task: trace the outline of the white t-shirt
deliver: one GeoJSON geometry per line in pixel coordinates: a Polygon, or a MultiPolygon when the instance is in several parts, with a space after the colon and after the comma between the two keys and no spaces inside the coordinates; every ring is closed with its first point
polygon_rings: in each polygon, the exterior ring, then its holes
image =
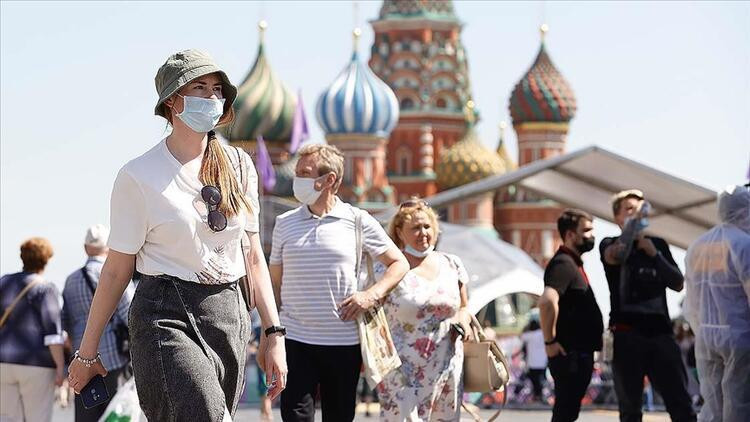
{"type": "Polygon", "coordinates": [[[545,349],[543,333],[541,329],[528,331],[521,334],[521,340],[526,344],[527,362],[528,367],[534,369],[541,369],[547,367],[547,357],[545,349]]]}
{"type": "MultiPolygon", "coordinates": [[[[207,225],[207,207],[200,194],[203,185],[198,178],[202,156],[183,165],[169,152],[165,138],[146,153],[124,165],[118,174],[112,191],[110,217],[111,230],[108,243],[109,247],[119,252],[136,255],[136,270],[147,275],[170,275],[184,280],[207,284],[215,284],[231,282],[246,274],[241,252],[240,241],[242,231],[258,232],[258,216],[259,210],[257,173],[250,157],[243,150],[247,185],[246,196],[252,206],[252,213],[243,212],[229,220],[224,231],[214,232],[207,225]]],[[[231,160],[239,183],[239,165],[234,147],[225,146],[225,151],[231,160]]]]}
{"type": "MultiPolygon", "coordinates": [[[[342,321],[339,316],[337,305],[357,290],[357,280],[355,275],[356,253],[355,211],[352,206],[337,198],[333,210],[321,217],[312,214],[305,205],[277,216],[274,228],[270,264],[282,266],[281,302],[280,315],[281,323],[287,327],[287,339],[315,345],[354,345],[360,343],[355,321],[342,321]]],[[[376,258],[395,246],[381,225],[368,212],[362,211],[363,251],[376,258]]]]}

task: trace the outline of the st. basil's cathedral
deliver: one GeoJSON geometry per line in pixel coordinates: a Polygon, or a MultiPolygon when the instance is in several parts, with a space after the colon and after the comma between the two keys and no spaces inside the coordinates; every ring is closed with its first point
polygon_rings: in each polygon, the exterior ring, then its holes
{"type": "MultiPolygon", "coordinates": [[[[349,61],[317,98],[315,115],[328,143],[336,146],[345,154],[345,174],[339,196],[346,201],[375,213],[415,196],[426,197],[514,169],[532,162],[564,153],[569,124],[576,111],[576,102],[572,89],[552,62],[543,42],[547,26],[542,26],[541,44],[534,62],[511,91],[509,109],[518,142],[518,158],[514,161],[505,150],[502,125],[495,150],[484,147],[474,126],[480,116],[473,103],[466,50],[461,40],[462,23],[458,19],[452,1],[384,0],[378,18],[371,21],[375,39],[367,62],[357,47],[359,28],[354,31],[354,47],[349,61]]],[[[264,198],[290,203],[296,158],[289,149],[297,97],[275,74],[266,56],[263,35],[265,24],[260,22],[261,33],[256,60],[249,73],[239,86],[235,104],[236,120],[224,134],[228,141],[255,155],[259,136],[263,137],[275,171],[276,183],[272,190],[264,192],[264,198]]],[[[524,250],[540,264],[546,263],[560,244],[555,222],[562,210],[559,204],[511,186],[452,204],[439,212],[446,221],[467,226],[491,236],[496,236],[524,250]]],[[[263,221],[271,222],[279,210],[265,205],[263,221]]],[[[264,243],[270,241],[269,230],[263,237],[264,243]]]]}

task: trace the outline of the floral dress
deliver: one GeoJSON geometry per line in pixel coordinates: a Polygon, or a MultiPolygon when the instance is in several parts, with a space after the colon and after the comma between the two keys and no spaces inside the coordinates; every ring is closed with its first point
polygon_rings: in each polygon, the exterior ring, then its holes
{"type": "Polygon", "coordinates": [[[389,421],[457,421],[460,416],[460,408],[463,392],[462,376],[463,356],[463,345],[460,339],[452,340],[450,322],[460,307],[460,294],[459,283],[464,284],[468,281],[468,275],[460,259],[455,256],[439,253],[439,272],[436,279],[429,280],[409,271],[387,299],[384,306],[392,336],[403,366],[388,374],[376,388],[381,406],[381,419],[389,421]]]}

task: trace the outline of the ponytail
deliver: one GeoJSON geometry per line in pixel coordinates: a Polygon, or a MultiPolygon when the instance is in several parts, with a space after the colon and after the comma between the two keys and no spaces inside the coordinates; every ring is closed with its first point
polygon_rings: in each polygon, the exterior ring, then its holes
{"type": "Polygon", "coordinates": [[[243,207],[248,212],[252,211],[250,203],[238,182],[230,160],[221,144],[217,139],[214,131],[209,131],[207,135],[208,141],[204,154],[199,174],[199,178],[202,184],[216,186],[220,191],[222,196],[218,209],[225,214],[228,218],[239,214],[243,207]]]}

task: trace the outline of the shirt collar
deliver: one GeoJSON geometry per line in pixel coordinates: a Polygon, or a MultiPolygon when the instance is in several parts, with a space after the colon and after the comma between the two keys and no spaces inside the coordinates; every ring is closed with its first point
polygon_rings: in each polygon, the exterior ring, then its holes
{"type": "Polygon", "coordinates": [[[559,246],[559,253],[564,253],[570,255],[574,260],[579,267],[583,266],[583,262],[580,256],[570,249],[564,245],[559,246]]]}
{"type": "Polygon", "coordinates": [[[105,259],[104,257],[98,256],[89,256],[86,262],[86,263],[93,262],[104,263],[105,259]]]}
{"type": "Polygon", "coordinates": [[[335,203],[332,209],[326,214],[320,217],[312,213],[307,205],[302,205],[302,214],[304,219],[316,218],[320,219],[330,217],[341,219],[353,220],[353,214],[350,210],[350,206],[337,197],[335,197],[335,203]]]}

